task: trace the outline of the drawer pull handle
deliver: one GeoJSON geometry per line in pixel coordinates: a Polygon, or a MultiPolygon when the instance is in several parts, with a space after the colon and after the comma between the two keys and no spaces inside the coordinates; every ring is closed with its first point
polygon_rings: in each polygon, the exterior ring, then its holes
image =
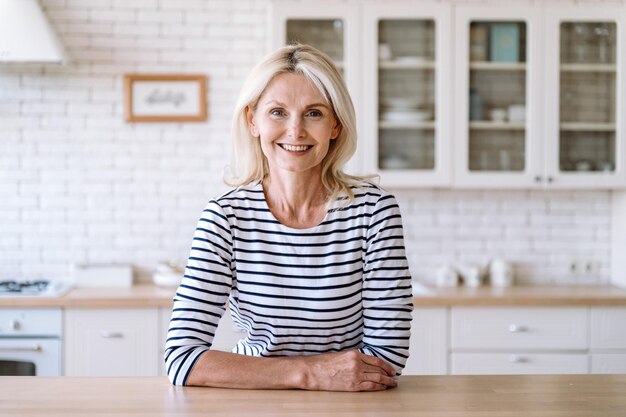
{"type": "Polygon", "coordinates": [[[0,352],[42,352],[43,350],[42,346],[38,344],[35,344],[31,346],[27,346],[5,347],[0,347],[0,352]]]}
{"type": "Polygon", "coordinates": [[[111,339],[117,338],[115,339],[124,338],[123,333],[119,332],[103,331],[100,332],[102,338],[111,339]]]}
{"type": "Polygon", "coordinates": [[[509,328],[509,332],[514,333],[519,333],[528,331],[528,328],[525,326],[514,324],[510,324],[508,330],[509,328]]]}
{"type": "Polygon", "coordinates": [[[529,362],[528,358],[526,357],[516,355],[512,355],[509,357],[509,361],[512,363],[525,363],[529,362]]]}

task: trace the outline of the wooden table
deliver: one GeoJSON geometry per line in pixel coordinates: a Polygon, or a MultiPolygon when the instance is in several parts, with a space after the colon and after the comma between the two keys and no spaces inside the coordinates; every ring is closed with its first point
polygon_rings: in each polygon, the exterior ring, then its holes
{"type": "Polygon", "coordinates": [[[402,377],[398,388],[376,393],[349,393],[296,391],[238,390],[172,386],[165,377],[93,378],[46,377],[0,377],[0,416],[98,417],[113,416],[239,416],[291,417],[295,416],[364,417],[519,417],[626,417],[626,375],[560,375],[556,376],[412,376],[402,377]]]}

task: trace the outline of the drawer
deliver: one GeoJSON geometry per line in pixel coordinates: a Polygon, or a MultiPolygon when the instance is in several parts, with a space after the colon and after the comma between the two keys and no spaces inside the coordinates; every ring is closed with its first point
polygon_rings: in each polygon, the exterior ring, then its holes
{"type": "Polygon", "coordinates": [[[626,349],[626,308],[612,307],[605,308],[591,308],[591,349],[626,349]]]}
{"type": "Polygon", "coordinates": [[[588,348],[588,339],[587,324],[588,320],[586,308],[464,308],[458,307],[451,310],[451,349],[505,349],[509,350],[530,349],[555,349],[582,350],[588,348]]]}
{"type": "Polygon", "coordinates": [[[38,336],[49,336],[60,337],[62,330],[62,314],[61,309],[55,308],[46,308],[42,309],[32,308],[20,308],[18,309],[0,309],[0,337],[7,336],[15,337],[38,336]]]}
{"type": "Polygon", "coordinates": [[[65,354],[66,376],[156,376],[163,361],[156,344],[163,345],[158,339],[158,313],[156,309],[147,308],[145,309],[69,309],[65,311],[66,330],[65,345],[65,354]]]}
{"type": "Polygon", "coordinates": [[[608,353],[604,354],[591,354],[591,373],[598,374],[626,374],[626,353],[608,353]]]}
{"type": "Polygon", "coordinates": [[[459,375],[474,375],[481,374],[486,375],[509,374],[588,374],[588,354],[565,354],[493,353],[452,353],[451,358],[451,373],[459,375]]]}

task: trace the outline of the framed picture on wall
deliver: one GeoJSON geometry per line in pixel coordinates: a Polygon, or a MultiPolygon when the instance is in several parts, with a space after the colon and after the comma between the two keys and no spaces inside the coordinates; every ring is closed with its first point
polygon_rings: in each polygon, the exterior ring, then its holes
{"type": "Polygon", "coordinates": [[[206,75],[188,74],[124,74],[125,118],[127,122],[199,122],[207,120],[207,105],[206,101],[207,89],[207,79],[206,75]]]}

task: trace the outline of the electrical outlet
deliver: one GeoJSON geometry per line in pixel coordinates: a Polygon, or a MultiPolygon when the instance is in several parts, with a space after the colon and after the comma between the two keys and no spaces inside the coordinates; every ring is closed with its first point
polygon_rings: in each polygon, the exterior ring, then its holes
{"type": "Polygon", "coordinates": [[[600,267],[598,262],[596,260],[587,258],[581,258],[572,260],[568,264],[568,271],[570,276],[578,278],[591,278],[596,276],[599,272],[600,267]]]}
{"type": "Polygon", "coordinates": [[[600,264],[597,260],[590,258],[579,258],[571,260],[568,264],[568,272],[570,277],[575,278],[581,280],[589,280],[594,279],[598,277],[600,272],[600,264]]]}

